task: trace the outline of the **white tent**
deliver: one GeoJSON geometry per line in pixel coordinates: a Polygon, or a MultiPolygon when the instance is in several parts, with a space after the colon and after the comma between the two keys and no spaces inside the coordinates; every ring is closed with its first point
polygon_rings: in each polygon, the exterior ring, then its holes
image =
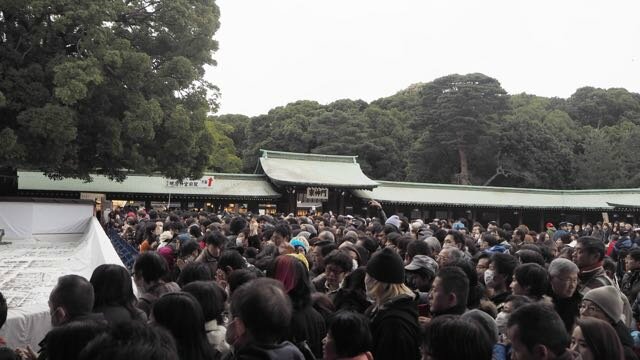
{"type": "Polygon", "coordinates": [[[50,201],[42,202],[21,199],[14,201],[0,201],[0,228],[5,230],[4,241],[11,244],[0,245],[0,291],[7,300],[9,311],[6,324],[0,329],[0,334],[11,348],[30,346],[35,350],[40,342],[51,328],[48,301],[49,294],[55,285],[59,276],[70,274],[76,274],[89,279],[94,269],[101,264],[109,263],[124,266],[95,216],[92,202],[83,201],[50,201]]]}

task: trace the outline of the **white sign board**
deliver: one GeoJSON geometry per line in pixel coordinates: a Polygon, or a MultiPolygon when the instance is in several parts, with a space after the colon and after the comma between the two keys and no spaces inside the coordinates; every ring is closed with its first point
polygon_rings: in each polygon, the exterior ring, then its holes
{"type": "Polygon", "coordinates": [[[324,201],[328,200],[328,196],[329,192],[328,188],[313,187],[309,187],[306,192],[306,196],[307,200],[317,200],[324,201]]]}
{"type": "Polygon", "coordinates": [[[213,176],[206,176],[199,179],[185,179],[180,182],[175,179],[166,179],[166,187],[201,188],[211,188],[214,184],[215,180],[213,176]]]}

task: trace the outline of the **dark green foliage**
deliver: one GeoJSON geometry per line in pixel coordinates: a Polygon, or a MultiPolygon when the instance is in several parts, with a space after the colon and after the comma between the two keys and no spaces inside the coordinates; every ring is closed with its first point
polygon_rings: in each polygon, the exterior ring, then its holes
{"type": "Polygon", "coordinates": [[[324,106],[312,101],[300,101],[273,109],[268,114],[249,118],[238,115],[222,115],[215,120],[231,127],[226,133],[235,142],[236,153],[242,157],[244,171],[253,172],[256,168],[260,148],[293,152],[356,155],[364,172],[373,179],[405,181],[563,189],[588,188],[635,187],[640,186],[640,126],[640,95],[621,89],[582,88],[567,100],[525,94],[507,95],[496,80],[481,74],[448,75],[428,83],[416,84],[389,97],[380,99],[368,104],[360,100],[340,100],[324,106]],[[461,151],[465,157],[467,169],[462,168],[461,151]]]}
{"type": "Polygon", "coordinates": [[[2,0],[0,4],[0,141],[4,148],[0,156],[0,166],[35,168],[42,170],[52,177],[75,177],[88,179],[90,173],[96,172],[120,180],[130,171],[144,172],[159,171],[173,178],[197,177],[208,166],[212,139],[205,127],[206,114],[216,107],[216,87],[203,80],[204,65],[215,65],[211,53],[218,48],[213,36],[219,25],[219,11],[213,0],[202,1],[186,0],[131,1],[95,0],[80,1],[2,0]]]}

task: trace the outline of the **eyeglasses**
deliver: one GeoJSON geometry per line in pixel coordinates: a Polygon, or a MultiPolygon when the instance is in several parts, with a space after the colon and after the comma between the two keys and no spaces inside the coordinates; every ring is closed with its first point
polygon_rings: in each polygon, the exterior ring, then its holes
{"type": "Polygon", "coordinates": [[[581,303],[579,308],[581,312],[587,312],[585,311],[593,312],[597,312],[601,310],[596,306],[592,304],[582,303],[581,303]]]}

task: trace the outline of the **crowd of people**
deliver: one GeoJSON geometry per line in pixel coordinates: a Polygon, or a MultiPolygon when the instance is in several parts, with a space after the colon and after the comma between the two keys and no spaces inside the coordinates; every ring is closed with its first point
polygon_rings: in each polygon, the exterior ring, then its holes
{"type": "MultiPolygon", "coordinates": [[[[140,250],[131,271],[119,265],[105,264],[96,268],[89,280],[73,274],[61,277],[49,297],[52,329],[40,343],[38,353],[29,348],[0,348],[0,359],[271,359],[488,359],[637,359],[640,352],[640,334],[636,329],[640,316],[640,227],[624,222],[575,225],[568,223],[546,224],[546,231],[536,232],[522,225],[472,223],[464,219],[410,219],[397,215],[387,216],[378,202],[370,202],[374,217],[368,218],[328,214],[290,215],[215,214],[206,212],[112,211],[105,226],[121,233],[122,238],[140,250]]],[[[6,303],[0,302],[0,325],[6,318],[6,303]]]]}

